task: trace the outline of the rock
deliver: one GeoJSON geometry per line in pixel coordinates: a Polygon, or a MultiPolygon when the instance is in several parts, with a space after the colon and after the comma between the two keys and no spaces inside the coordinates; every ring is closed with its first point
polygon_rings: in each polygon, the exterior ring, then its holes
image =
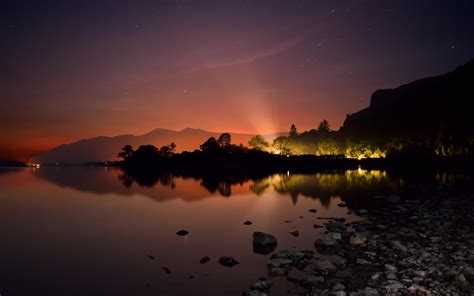
{"type": "Polygon", "coordinates": [[[295,237],[298,237],[299,235],[299,231],[293,231],[289,233],[295,237]]]}
{"type": "Polygon", "coordinates": [[[228,267],[232,267],[240,263],[232,257],[222,256],[221,258],[220,256],[219,263],[222,265],[228,267]]]}
{"type": "Polygon", "coordinates": [[[267,261],[267,267],[272,268],[276,268],[274,267],[281,268],[289,268],[293,262],[293,261],[289,259],[278,258],[274,258],[267,261]]]}
{"type": "Polygon", "coordinates": [[[172,273],[171,272],[171,270],[165,266],[163,266],[162,269],[168,274],[172,273]]]}
{"type": "Polygon", "coordinates": [[[331,261],[325,260],[320,260],[322,261],[317,261],[315,265],[315,271],[319,272],[321,274],[326,275],[332,273],[333,273],[336,271],[336,267],[335,266],[331,261]]]}
{"type": "Polygon", "coordinates": [[[394,203],[398,203],[400,200],[400,196],[392,194],[392,195],[387,196],[385,199],[387,202],[394,203]]]}
{"type": "Polygon", "coordinates": [[[268,294],[264,292],[257,290],[250,290],[250,291],[245,293],[246,296],[267,296],[268,294]]]}
{"type": "Polygon", "coordinates": [[[417,276],[422,277],[426,277],[428,274],[428,272],[423,270],[417,270],[413,272],[415,273],[414,274],[417,276]]]}
{"type": "Polygon", "coordinates": [[[317,211],[317,210],[313,208],[308,210],[310,211],[308,212],[312,213],[316,213],[317,211]]]}
{"type": "Polygon", "coordinates": [[[376,280],[380,278],[381,273],[379,272],[375,272],[377,273],[374,273],[371,277],[372,280],[376,280]]]}
{"type": "Polygon", "coordinates": [[[210,261],[210,258],[207,256],[205,256],[200,259],[200,263],[203,264],[208,263],[206,262],[210,261]]]}
{"type": "Polygon", "coordinates": [[[399,269],[395,266],[390,264],[385,264],[384,267],[385,270],[389,272],[397,272],[398,270],[399,269]]]}
{"type": "Polygon", "coordinates": [[[251,225],[254,224],[250,221],[246,221],[242,224],[247,225],[251,225]]]}
{"type": "Polygon", "coordinates": [[[269,245],[277,244],[277,240],[273,235],[262,233],[264,232],[254,232],[253,235],[253,244],[256,245],[266,246],[269,245]]]}
{"type": "Polygon", "coordinates": [[[366,216],[368,215],[368,211],[364,209],[360,209],[356,210],[356,215],[361,216],[366,216]]]}
{"type": "Polygon", "coordinates": [[[422,295],[430,294],[428,290],[425,288],[419,285],[414,283],[406,290],[412,294],[424,294],[422,295]]]}
{"type": "Polygon", "coordinates": [[[345,290],[346,288],[343,284],[339,283],[336,284],[332,287],[332,291],[336,291],[345,290]]]}
{"type": "Polygon", "coordinates": [[[315,243],[315,246],[334,246],[336,243],[337,245],[337,240],[335,239],[333,235],[328,233],[321,236],[321,238],[317,239],[315,243]]]}
{"type": "Polygon", "coordinates": [[[250,285],[250,289],[253,290],[265,291],[265,292],[269,291],[273,284],[272,280],[266,279],[265,280],[261,280],[257,281],[250,285]]]}
{"type": "Polygon", "coordinates": [[[186,230],[181,230],[176,233],[178,236],[184,236],[190,233],[186,230]]]}
{"type": "Polygon", "coordinates": [[[302,280],[302,284],[305,285],[312,287],[315,287],[320,285],[324,282],[324,278],[321,276],[310,275],[308,276],[302,280]]]}
{"type": "Polygon", "coordinates": [[[275,267],[277,268],[270,268],[268,273],[269,273],[270,276],[278,277],[281,276],[287,276],[288,274],[288,269],[282,268],[281,268],[275,267]]]}
{"type": "Polygon", "coordinates": [[[389,280],[393,280],[397,279],[397,278],[396,274],[392,272],[388,272],[389,273],[386,273],[385,277],[387,277],[385,278],[389,280]]]}
{"type": "Polygon", "coordinates": [[[406,247],[398,240],[392,240],[390,243],[394,249],[396,249],[402,252],[406,252],[408,251],[407,247],[406,247]]]}
{"type": "Polygon", "coordinates": [[[350,245],[353,246],[359,246],[363,245],[367,241],[367,237],[364,234],[360,233],[355,233],[355,234],[351,236],[350,241],[350,245]]]}
{"type": "Polygon", "coordinates": [[[394,280],[388,280],[388,285],[385,285],[384,288],[387,292],[391,293],[395,293],[399,291],[397,290],[403,289],[405,286],[399,282],[394,280]]]}
{"type": "Polygon", "coordinates": [[[273,235],[262,233],[264,232],[254,232],[253,235],[253,252],[257,254],[267,255],[273,252],[277,246],[277,240],[273,235]]]}
{"type": "Polygon", "coordinates": [[[357,258],[356,260],[356,264],[359,265],[370,265],[373,264],[369,261],[361,258],[357,258]]]}
{"type": "Polygon", "coordinates": [[[323,226],[316,224],[315,225],[314,223],[313,228],[317,229],[318,228],[323,228],[323,226]]]}
{"type": "Polygon", "coordinates": [[[155,259],[155,257],[150,255],[146,256],[150,259],[153,259],[151,260],[155,259]]]}
{"type": "Polygon", "coordinates": [[[375,296],[379,295],[378,291],[375,289],[370,287],[366,287],[363,291],[362,289],[362,294],[365,296],[375,296]]]}
{"type": "Polygon", "coordinates": [[[259,245],[253,244],[253,252],[256,254],[264,255],[268,255],[272,253],[276,249],[277,245],[278,244],[266,245],[259,245]]]}
{"type": "Polygon", "coordinates": [[[331,221],[326,224],[326,228],[328,232],[334,232],[341,233],[346,231],[346,225],[342,222],[335,221],[331,221]]]}
{"type": "Polygon", "coordinates": [[[346,207],[348,206],[344,203],[340,203],[336,205],[339,207],[346,207]]]}
{"type": "Polygon", "coordinates": [[[455,277],[455,281],[458,286],[464,291],[468,291],[472,292],[472,288],[470,284],[466,279],[464,275],[461,273],[460,273],[455,277]]]}

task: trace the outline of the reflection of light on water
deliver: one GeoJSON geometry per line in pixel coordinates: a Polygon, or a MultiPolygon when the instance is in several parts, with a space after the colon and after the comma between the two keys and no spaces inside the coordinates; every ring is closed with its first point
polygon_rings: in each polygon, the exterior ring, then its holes
{"type": "Polygon", "coordinates": [[[312,175],[296,174],[292,174],[288,171],[284,174],[278,174],[256,181],[249,187],[251,191],[258,195],[263,195],[267,190],[271,189],[279,193],[291,193],[295,200],[299,193],[308,196],[321,198],[322,196],[326,197],[338,195],[342,192],[354,190],[364,190],[374,186],[383,186],[388,185],[389,178],[385,171],[373,170],[364,170],[359,166],[357,170],[349,170],[342,173],[319,173],[312,175]]]}

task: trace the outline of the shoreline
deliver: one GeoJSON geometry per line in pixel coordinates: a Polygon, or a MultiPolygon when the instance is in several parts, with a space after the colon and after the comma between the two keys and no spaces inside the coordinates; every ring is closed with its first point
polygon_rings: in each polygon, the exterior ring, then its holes
{"type": "Polygon", "coordinates": [[[468,192],[460,192],[455,188],[444,186],[436,188],[413,188],[402,193],[403,199],[398,195],[376,197],[372,209],[357,209],[357,214],[365,219],[347,225],[336,218],[325,223],[326,233],[315,242],[315,250],[283,251],[271,255],[267,263],[269,277],[253,283],[245,295],[265,295],[271,293],[272,277],[285,277],[293,286],[295,295],[350,295],[354,296],[363,295],[474,295],[474,216],[472,212],[474,204],[474,196],[468,192]]]}

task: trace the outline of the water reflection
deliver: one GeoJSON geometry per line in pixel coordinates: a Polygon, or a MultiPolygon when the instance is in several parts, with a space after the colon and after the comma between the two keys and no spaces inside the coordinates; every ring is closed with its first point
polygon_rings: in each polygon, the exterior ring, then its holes
{"type": "MultiPolygon", "coordinates": [[[[414,178],[381,171],[368,171],[364,170],[317,172],[310,174],[296,174],[291,172],[269,175],[260,174],[246,175],[235,173],[231,175],[209,174],[157,174],[135,175],[117,169],[83,168],[42,168],[17,170],[0,175],[0,233],[5,239],[0,256],[0,284],[2,295],[32,295],[39,292],[50,295],[72,295],[79,285],[83,295],[191,295],[197,291],[204,295],[236,295],[248,289],[248,283],[267,275],[266,262],[270,253],[288,249],[305,250],[313,249],[314,242],[326,229],[313,227],[315,223],[322,225],[325,221],[317,218],[332,217],[344,218],[348,223],[360,218],[337,205],[343,201],[351,210],[371,202],[371,197],[421,185],[414,178]],[[253,231],[260,231],[274,235],[279,240],[276,249],[256,249],[252,243],[253,231]],[[232,256],[242,263],[231,269],[223,267],[216,262],[220,256],[232,256]],[[176,231],[186,229],[190,234],[185,237],[177,236],[176,231]],[[198,261],[205,255],[213,259],[205,265],[198,261]],[[169,267],[171,274],[163,272],[162,266],[169,267]],[[294,230],[300,231],[298,237],[291,235],[294,230]],[[246,220],[252,221],[252,225],[243,225],[246,220]]],[[[421,178],[437,183],[458,182],[463,176],[446,174],[432,174],[421,178]]],[[[284,279],[275,279],[272,295],[286,295],[294,286],[284,279]]]]}
{"type": "Polygon", "coordinates": [[[112,193],[128,196],[136,193],[145,195],[157,201],[180,198],[190,201],[200,200],[212,196],[228,197],[244,192],[251,192],[259,196],[270,190],[285,196],[290,196],[294,205],[300,197],[320,200],[323,206],[328,207],[331,197],[339,196],[344,200],[349,200],[375,192],[380,193],[391,191],[403,184],[402,179],[391,177],[384,171],[358,169],[357,170],[321,172],[310,174],[293,174],[289,172],[271,175],[259,174],[250,175],[236,174],[230,175],[206,173],[201,174],[143,173],[133,173],[115,169],[105,171],[97,168],[85,168],[65,169],[45,168],[34,172],[35,175],[63,187],[68,187],[83,191],[103,194],[112,193]],[[67,174],[62,172],[62,170],[68,170],[67,174]]]}

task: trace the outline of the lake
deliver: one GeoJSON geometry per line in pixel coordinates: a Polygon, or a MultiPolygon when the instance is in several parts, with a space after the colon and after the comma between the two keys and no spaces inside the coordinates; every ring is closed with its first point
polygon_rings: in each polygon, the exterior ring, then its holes
{"type": "MultiPolygon", "coordinates": [[[[0,250],[0,295],[7,295],[229,295],[238,295],[247,290],[250,283],[267,274],[266,262],[270,256],[254,253],[252,243],[252,233],[257,230],[272,234],[278,239],[277,251],[287,249],[314,250],[314,242],[324,232],[324,228],[314,228],[313,224],[324,225],[328,217],[345,218],[347,223],[361,218],[354,214],[354,209],[368,207],[373,196],[399,192],[411,183],[404,178],[396,177],[382,171],[355,170],[304,175],[288,173],[254,178],[235,176],[179,176],[165,175],[137,178],[126,174],[119,169],[78,167],[73,168],[0,169],[0,233],[3,241],[0,250]],[[231,268],[218,264],[219,256],[231,256],[241,263],[231,268]],[[185,236],[175,235],[181,228],[190,232],[185,236]],[[204,265],[199,262],[205,255],[212,259],[204,265]],[[296,230],[300,231],[298,238],[289,233],[296,230]],[[243,225],[246,220],[252,221],[253,225],[243,225]],[[170,269],[169,275],[162,267],[170,269]],[[314,208],[316,213],[308,212],[314,208]]],[[[272,295],[287,295],[293,287],[282,277],[276,280],[272,295]]],[[[427,180],[440,183],[453,181],[457,176],[431,175],[427,180]]]]}

